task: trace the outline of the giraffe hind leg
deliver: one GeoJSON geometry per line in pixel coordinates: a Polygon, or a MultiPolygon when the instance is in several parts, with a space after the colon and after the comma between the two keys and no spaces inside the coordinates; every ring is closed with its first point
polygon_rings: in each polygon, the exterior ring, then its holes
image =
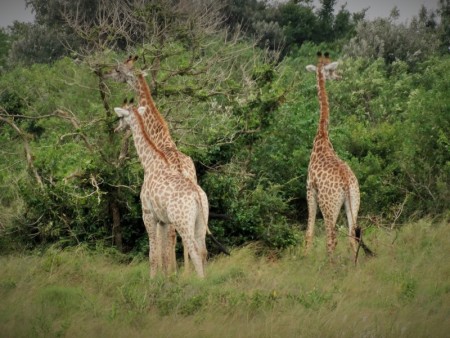
{"type": "Polygon", "coordinates": [[[374,256],[374,253],[366,245],[363,240],[363,232],[361,228],[357,223],[357,217],[359,209],[360,198],[359,197],[359,191],[358,190],[354,191],[350,191],[348,198],[346,200],[345,205],[349,230],[349,234],[350,242],[354,252],[355,256],[355,263],[357,263],[358,254],[360,246],[363,249],[366,256],[374,256]]]}
{"type": "Polygon", "coordinates": [[[312,245],[312,242],[314,234],[314,230],[315,222],[317,211],[317,193],[314,189],[310,188],[308,188],[307,193],[308,215],[308,221],[307,228],[305,236],[305,254],[308,254],[312,245]]]}
{"type": "Polygon", "coordinates": [[[327,241],[326,243],[328,256],[332,262],[333,258],[334,251],[337,245],[336,228],[336,221],[337,217],[335,218],[331,216],[324,216],[325,220],[325,224],[327,237],[327,241]]]}
{"type": "Polygon", "coordinates": [[[327,239],[327,252],[331,261],[333,261],[333,257],[334,251],[337,245],[336,226],[337,219],[343,202],[343,200],[339,199],[335,199],[324,203],[323,201],[319,201],[321,210],[323,215],[326,229],[327,239]]]}
{"type": "Polygon", "coordinates": [[[356,229],[358,228],[357,223],[357,217],[359,210],[359,196],[355,196],[358,195],[350,191],[347,196],[344,202],[347,219],[349,235],[349,240],[355,256],[359,246],[360,231],[358,235],[356,229]]]}
{"type": "Polygon", "coordinates": [[[198,246],[195,240],[194,236],[190,235],[184,240],[187,244],[189,255],[194,266],[194,268],[197,274],[200,278],[204,278],[203,264],[203,260],[198,246]]]}
{"type": "MultiPolygon", "coordinates": [[[[207,208],[204,210],[200,209],[197,216],[196,220],[195,229],[195,240],[196,240],[200,255],[202,259],[203,266],[205,269],[208,254],[206,244],[206,235],[208,226],[207,222],[209,214],[207,208]]],[[[207,203],[207,200],[202,203],[202,205],[207,203]]]]}
{"type": "Polygon", "coordinates": [[[194,266],[195,271],[200,278],[204,278],[204,272],[202,259],[199,248],[195,239],[194,231],[194,227],[187,224],[180,224],[177,228],[177,230],[180,235],[182,239],[183,245],[187,250],[189,254],[190,260],[194,266]]]}

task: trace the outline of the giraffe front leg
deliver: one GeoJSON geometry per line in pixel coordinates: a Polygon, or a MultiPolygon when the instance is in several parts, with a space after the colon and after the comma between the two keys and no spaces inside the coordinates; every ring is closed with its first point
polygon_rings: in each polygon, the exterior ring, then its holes
{"type": "Polygon", "coordinates": [[[309,253],[311,247],[314,234],[315,221],[317,212],[317,193],[313,188],[308,188],[307,193],[308,215],[308,221],[307,228],[305,236],[305,255],[309,253]]]}
{"type": "Polygon", "coordinates": [[[149,256],[150,274],[151,279],[156,276],[157,272],[161,265],[161,248],[160,237],[158,233],[158,224],[149,211],[143,211],[143,219],[146,230],[148,234],[149,240],[149,256]]]}

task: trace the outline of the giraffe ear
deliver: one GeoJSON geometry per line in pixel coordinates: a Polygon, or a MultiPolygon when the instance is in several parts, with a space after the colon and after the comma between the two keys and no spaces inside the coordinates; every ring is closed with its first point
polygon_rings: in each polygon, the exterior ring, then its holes
{"type": "Polygon", "coordinates": [[[144,115],[144,112],[145,114],[147,108],[143,106],[140,106],[138,109],[138,111],[140,115],[144,115]]]}
{"type": "Polygon", "coordinates": [[[142,68],[141,73],[143,77],[147,77],[148,75],[147,69],[143,69],[142,68]]]}
{"type": "Polygon", "coordinates": [[[337,69],[339,63],[336,61],[334,62],[333,62],[325,66],[325,69],[330,70],[336,70],[336,67],[337,69]]]}
{"type": "Polygon", "coordinates": [[[127,116],[129,115],[129,111],[120,107],[115,107],[114,110],[117,115],[117,116],[121,118],[122,117],[127,116]]]}
{"type": "Polygon", "coordinates": [[[317,70],[316,66],[312,65],[308,65],[307,67],[306,65],[306,70],[309,72],[315,72],[317,70]]]}

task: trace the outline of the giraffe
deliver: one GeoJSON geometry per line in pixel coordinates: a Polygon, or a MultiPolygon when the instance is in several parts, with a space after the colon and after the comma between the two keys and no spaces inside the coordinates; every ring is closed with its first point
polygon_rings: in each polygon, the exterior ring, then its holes
{"type": "MultiPolygon", "coordinates": [[[[152,97],[150,89],[145,79],[144,74],[142,71],[134,72],[134,64],[138,57],[130,55],[123,63],[118,65],[112,72],[105,74],[105,78],[109,78],[117,82],[125,82],[139,95],[139,105],[147,108],[143,118],[145,129],[158,149],[164,153],[170,164],[174,167],[194,183],[197,183],[196,171],[192,159],[178,150],[171,136],[166,122],[156,107],[152,97]]],[[[176,243],[176,233],[174,227],[169,225],[167,246],[164,250],[168,251],[169,258],[169,271],[176,271],[176,257],[175,253],[176,243]]],[[[189,270],[188,254],[186,250],[184,250],[185,271],[189,270]]]]}
{"type": "Polygon", "coordinates": [[[139,96],[139,105],[147,108],[146,112],[143,117],[146,131],[150,136],[157,147],[164,152],[170,163],[175,167],[186,177],[196,183],[197,181],[195,166],[191,158],[178,150],[176,145],[171,136],[166,122],[156,106],[152,97],[150,89],[145,78],[145,73],[134,70],[134,63],[139,56],[130,56],[123,63],[118,65],[112,72],[106,74],[104,78],[109,78],[119,82],[125,82],[134,89],[139,96]]]}
{"type": "Polygon", "coordinates": [[[338,63],[330,63],[329,54],[318,52],[318,66],[307,66],[307,70],[316,72],[318,96],[320,109],[320,116],[318,128],[314,140],[308,168],[307,187],[308,222],[305,240],[305,254],[309,251],[312,244],[316,214],[318,204],[324,218],[327,237],[327,251],[331,261],[337,243],[335,226],[342,204],[344,204],[347,218],[350,243],[354,253],[356,263],[358,250],[360,245],[368,255],[372,252],[362,243],[361,230],[356,223],[360,204],[360,194],[358,180],[348,165],[340,159],[334,150],[328,134],[329,112],[329,105],[325,85],[325,79],[336,79],[335,69],[338,63]]]}
{"type": "MultiPolygon", "coordinates": [[[[176,145],[171,136],[166,122],[156,106],[152,97],[150,89],[145,78],[145,73],[141,71],[134,71],[134,64],[138,57],[130,55],[126,60],[110,72],[105,74],[105,78],[111,79],[117,82],[123,82],[128,84],[139,96],[139,105],[147,108],[143,115],[143,119],[146,131],[155,144],[165,155],[168,160],[170,165],[176,169],[184,176],[197,185],[197,179],[195,167],[192,159],[177,149],[176,145]]],[[[168,234],[169,238],[167,250],[170,252],[170,271],[175,270],[176,266],[175,248],[176,244],[176,234],[173,227],[169,227],[168,234]]],[[[229,255],[228,251],[222,244],[217,241],[207,227],[207,233],[216,244],[225,254],[229,255]]],[[[184,255],[185,271],[189,270],[188,252],[184,249],[184,255]]]]}
{"type": "Polygon", "coordinates": [[[144,180],[140,195],[142,206],[144,224],[148,233],[150,248],[149,252],[150,276],[154,277],[161,266],[166,274],[168,257],[163,250],[164,246],[163,242],[168,240],[168,225],[172,225],[181,237],[184,245],[188,252],[198,276],[203,278],[207,254],[205,238],[207,229],[208,211],[208,203],[207,196],[201,188],[172,167],[164,153],[156,147],[144,127],[143,115],[147,108],[141,106],[137,109],[128,103],[123,106],[114,108],[120,122],[116,130],[119,131],[129,126],[132,132],[135,147],[144,170],[144,180]],[[159,232],[163,233],[159,237],[159,232]]]}

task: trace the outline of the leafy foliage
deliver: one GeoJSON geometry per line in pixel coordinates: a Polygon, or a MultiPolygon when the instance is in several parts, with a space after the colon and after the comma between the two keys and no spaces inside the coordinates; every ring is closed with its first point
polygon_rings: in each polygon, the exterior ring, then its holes
{"type": "MultiPolygon", "coordinates": [[[[332,57],[340,60],[341,81],[327,83],[331,109],[330,136],[337,153],[349,164],[358,177],[362,193],[361,218],[392,224],[401,223],[409,218],[429,215],[446,217],[449,203],[450,157],[449,85],[450,61],[448,54],[439,54],[443,27],[433,21],[433,15],[424,12],[409,25],[397,24],[393,18],[368,21],[343,9],[333,16],[334,1],[322,1],[322,11],[315,13],[309,1],[291,1],[270,6],[257,1],[230,2],[223,11],[248,13],[245,23],[257,34],[265,32],[270,49],[274,40],[283,38],[291,48],[281,61],[235,34],[232,39],[214,22],[195,16],[210,7],[170,8],[170,1],[148,2],[142,7],[130,6],[125,12],[144,26],[139,37],[125,34],[132,25],[114,33],[114,25],[101,26],[93,16],[74,39],[82,44],[75,59],[59,57],[69,52],[47,41],[52,29],[64,26],[61,34],[80,27],[78,22],[64,23],[54,7],[63,3],[33,1],[33,6],[39,6],[38,22],[32,25],[16,24],[0,38],[0,62],[6,54],[18,60],[4,69],[0,81],[0,139],[2,143],[0,175],[1,196],[0,227],[3,235],[31,246],[57,242],[64,247],[86,243],[94,247],[114,246],[125,252],[145,254],[148,245],[142,224],[139,199],[142,171],[128,134],[114,134],[115,120],[111,109],[131,94],[125,85],[107,82],[102,76],[114,63],[125,58],[122,48],[141,55],[136,67],[150,69],[148,80],[159,108],[168,122],[172,134],[180,149],[194,159],[200,184],[208,196],[211,210],[210,229],[220,241],[233,247],[257,240],[266,249],[278,252],[299,242],[307,214],[305,186],[309,156],[319,117],[315,77],[303,69],[315,59],[316,50],[332,50],[332,57]],[[39,50],[26,50],[32,39],[42,45],[39,50]],[[341,26],[329,40],[319,35],[341,26]],[[326,21],[328,28],[320,32],[316,29],[326,21]],[[114,34],[111,39],[103,39],[105,31],[114,34]],[[43,33],[37,41],[33,34],[43,33]]],[[[202,307],[203,299],[194,297],[183,311],[188,313],[202,307]]],[[[406,282],[405,295],[415,290],[415,282],[406,282]]],[[[255,296],[255,302],[264,302],[265,296],[255,296]]],[[[211,18],[217,18],[217,11],[211,11],[211,18]]]]}
{"type": "Polygon", "coordinates": [[[349,36],[353,34],[356,23],[364,17],[364,11],[352,14],[347,10],[345,5],[340,8],[336,15],[334,15],[336,0],[320,0],[320,7],[315,11],[311,0],[292,0],[273,3],[263,1],[247,0],[245,1],[228,1],[223,11],[228,19],[227,23],[231,28],[242,27],[249,36],[255,36],[259,42],[259,46],[282,51],[282,55],[286,55],[290,51],[308,41],[319,43],[325,41],[331,42],[349,36]]]}
{"type": "Polygon", "coordinates": [[[74,36],[65,34],[64,32],[58,29],[51,28],[45,25],[41,25],[37,23],[23,23],[15,22],[11,29],[12,43],[9,55],[9,63],[13,65],[23,65],[27,66],[36,63],[51,63],[68,54],[67,50],[62,42],[68,43],[70,41],[73,45],[74,36]]]}
{"type": "Polygon", "coordinates": [[[394,18],[379,18],[372,21],[360,21],[356,28],[356,35],[344,48],[345,53],[353,57],[382,58],[389,64],[397,60],[407,61],[409,65],[414,65],[416,62],[425,60],[429,56],[433,54],[439,47],[439,41],[436,30],[431,27],[426,16],[419,20],[415,18],[409,25],[403,24],[394,24],[394,18]]]}
{"type": "MultiPolygon", "coordinates": [[[[54,247],[42,252],[35,250],[33,254],[0,256],[2,271],[0,275],[0,321],[3,335],[28,337],[33,335],[82,337],[101,336],[149,336],[192,337],[255,337],[279,335],[284,337],[301,336],[335,336],[337,331],[348,338],[362,334],[384,337],[402,336],[422,336],[445,337],[448,331],[449,265],[444,263],[448,254],[444,249],[450,246],[449,224],[422,221],[408,224],[396,233],[377,228],[368,239],[377,246],[377,258],[362,259],[357,269],[348,258],[345,246],[337,246],[342,259],[331,269],[326,261],[324,236],[318,236],[317,250],[311,258],[300,257],[300,247],[284,252],[281,258],[261,257],[252,245],[233,250],[231,257],[217,257],[209,262],[207,279],[199,280],[192,274],[148,279],[148,262],[144,258],[125,262],[123,255],[100,249],[94,252],[82,245],[62,250],[54,247]],[[299,316],[309,320],[298,321],[299,316]]],[[[345,238],[340,236],[339,241],[344,242],[345,238]]]]}
{"type": "Polygon", "coordinates": [[[3,72],[7,62],[7,59],[10,47],[10,43],[11,43],[9,35],[7,34],[5,29],[3,28],[1,29],[0,30],[0,73],[3,72]]]}

